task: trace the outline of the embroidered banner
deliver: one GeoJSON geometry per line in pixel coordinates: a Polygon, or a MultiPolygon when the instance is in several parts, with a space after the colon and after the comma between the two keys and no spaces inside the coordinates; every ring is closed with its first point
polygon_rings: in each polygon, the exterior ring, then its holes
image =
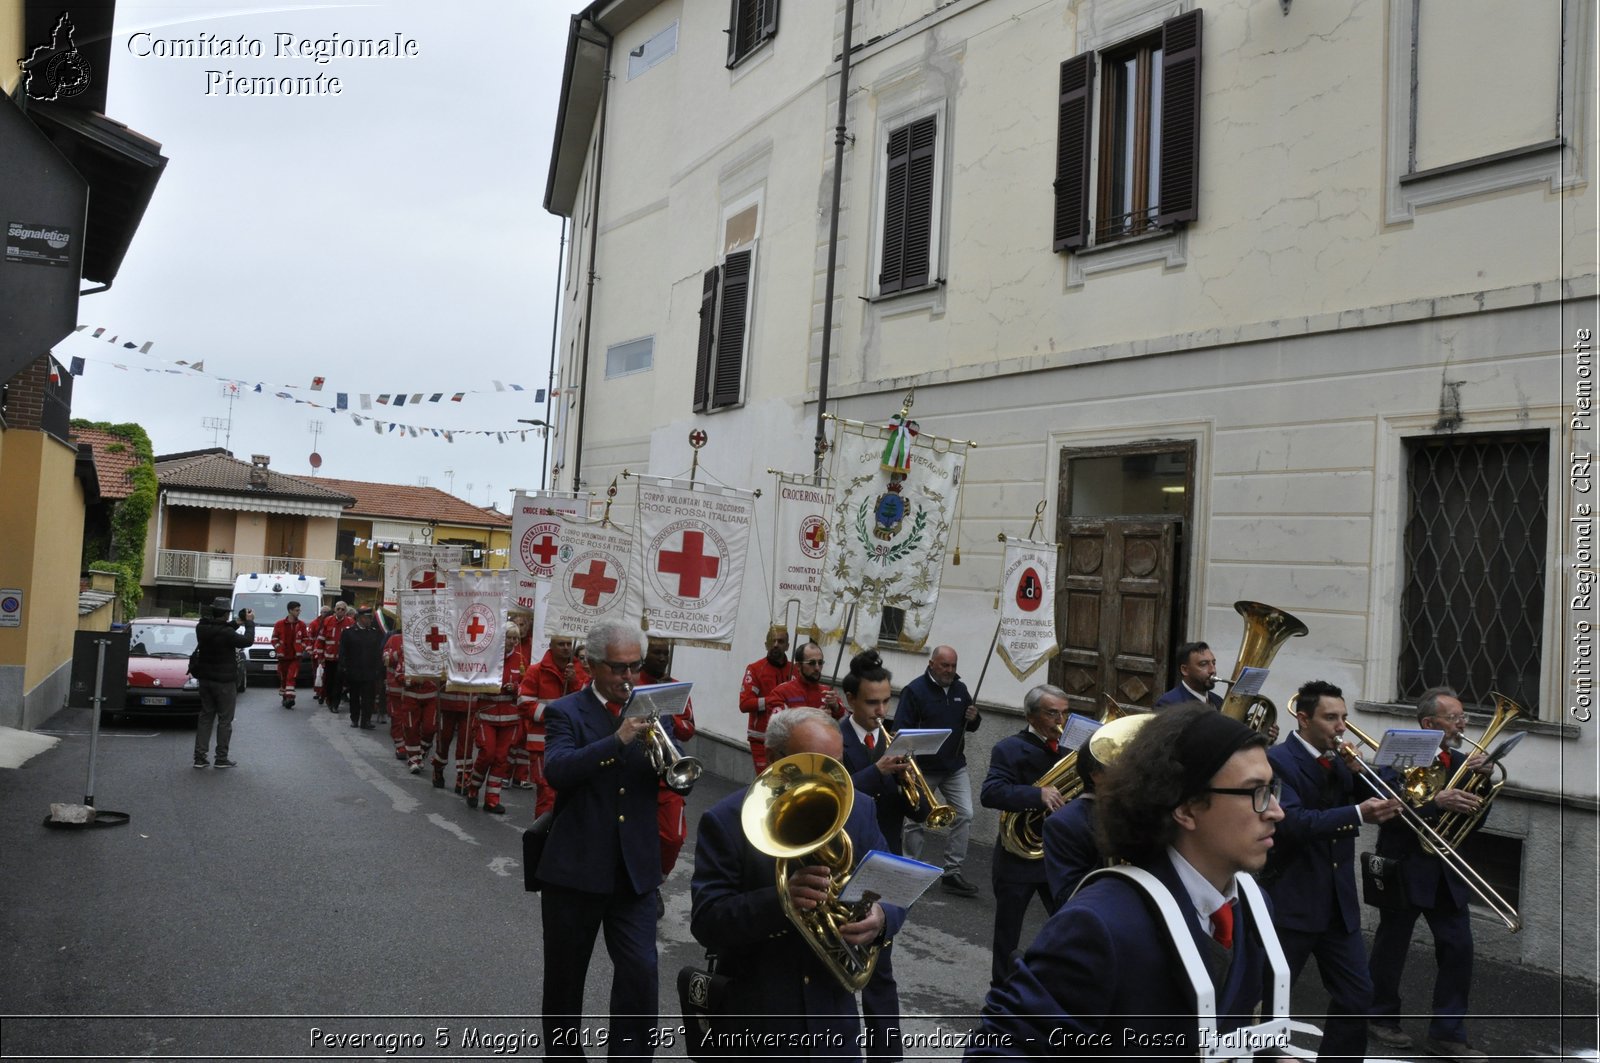
{"type": "Polygon", "coordinates": [[[1018,680],[1023,680],[1059,651],[1055,623],[1055,581],[1057,550],[1056,544],[1008,538],[1005,545],[997,645],[999,656],[1018,680]]]}
{"type": "Polygon", "coordinates": [[[547,635],[565,635],[581,638],[595,622],[605,619],[624,620],[627,600],[629,563],[632,542],[628,532],[608,523],[563,519],[560,547],[555,562],[545,628],[547,635]]]}
{"type": "Polygon", "coordinates": [[[587,517],[590,497],[585,493],[576,495],[553,492],[517,492],[513,505],[511,537],[516,563],[522,570],[539,579],[548,580],[553,576],[556,556],[559,551],[562,523],[560,516],[587,517]]]}
{"type": "Polygon", "coordinates": [[[499,692],[503,678],[505,616],[509,598],[510,570],[451,569],[443,573],[445,592],[450,599],[447,653],[447,689],[454,691],[499,692]]]}
{"type": "Polygon", "coordinates": [[[407,677],[443,677],[446,670],[446,648],[449,642],[450,618],[450,604],[447,592],[441,589],[407,590],[398,591],[397,599],[402,625],[404,668],[407,677]]]}
{"type": "Polygon", "coordinates": [[[834,500],[831,484],[815,485],[812,476],[781,472],[777,474],[774,582],[772,623],[787,625],[790,603],[797,603],[799,611],[794,630],[820,642],[826,632],[837,632],[842,628],[843,612],[827,608],[818,616],[822,576],[826,563],[831,530],[829,522],[833,514],[834,500]]]}
{"type": "Polygon", "coordinates": [[[640,478],[637,508],[641,576],[637,593],[648,635],[675,639],[681,644],[731,649],[743,583],[747,551],[754,518],[754,495],[731,488],[691,484],[679,481],[640,478]]]}
{"type": "Polygon", "coordinates": [[[551,581],[536,579],[531,575],[512,569],[512,599],[516,607],[532,611],[532,645],[529,660],[534,663],[541,659],[548,648],[549,640],[545,632],[551,581]]]}
{"type": "MultiPolygon", "coordinates": [[[[830,523],[833,533],[822,583],[821,602],[824,609],[842,613],[849,603],[857,607],[850,643],[858,650],[877,645],[884,607],[903,609],[905,618],[896,640],[900,650],[921,651],[930,633],[942,577],[945,548],[956,515],[967,444],[896,428],[891,429],[840,419],[835,421],[831,469],[836,501],[830,523]],[[885,467],[888,445],[894,444],[896,468],[885,467]]],[[[825,637],[839,638],[843,632],[824,632],[825,637]]]]}
{"type": "Polygon", "coordinates": [[[396,550],[385,557],[386,568],[393,564],[397,569],[396,590],[433,588],[443,586],[442,574],[445,570],[461,568],[466,562],[463,546],[437,546],[422,544],[398,544],[396,550]]]}

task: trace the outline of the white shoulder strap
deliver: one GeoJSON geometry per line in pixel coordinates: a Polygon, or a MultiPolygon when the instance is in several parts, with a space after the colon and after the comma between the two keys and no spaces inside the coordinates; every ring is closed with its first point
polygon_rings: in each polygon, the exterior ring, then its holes
{"type": "Polygon", "coordinates": [[[1178,952],[1195,993],[1198,1026],[1201,1031],[1209,1031],[1209,1037],[1202,1033],[1202,1043],[1215,1042],[1217,1032],[1215,991],[1209,970],[1194,943],[1188,922],[1169,890],[1151,873],[1141,868],[1129,865],[1119,865],[1094,871],[1082,881],[1085,886],[1091,878],[1106,874],[1118,875],[1136,884],[1155,904],[1167,925],[1168,935],[1178,952]]]}
{"type": "Polygon", "coordinates": [[[1289,966],[1269,914],[1269,910],[1259,886],[1250,875],[1241,873],[1234,878],[1241,897],[1246,901],[1253,924],[1262,943],[1272,975],[1272,1017],[1287,1018],[1291,982],[1289,966]]]}

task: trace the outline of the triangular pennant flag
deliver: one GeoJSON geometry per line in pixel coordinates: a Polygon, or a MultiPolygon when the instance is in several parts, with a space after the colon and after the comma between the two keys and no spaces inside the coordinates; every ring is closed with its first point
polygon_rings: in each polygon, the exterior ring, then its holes
{"type": "Polygon", "coordinates": [[[453,443],[453,433],[448,430],[444,432],[444,436],[448,444],[449,443],[453,443]]]}
{"type": "Polygon", "coordinates": [[[514,383],[510,385],[511,390],[520,392],[525,390],[523,386],[519,384],[514,383]]]}
{"type": "Polygon", "coordinates": [[[203,361],[197,361],[190,367],[197,372],[203,371],[204,367],[203,361]]]}
{"type": "Polygon", "coordinates": [[[153,345],[153,341],[148,341],[139,347],[139,353],[148,353],[153,345]]]}
{"type": "Polygon", "coordinates": [[[354,422],[358,427],[365,423],[363,418],[358,414],[352,413],[351,415],[354,422]]]}
{"type": "Polygon", "coordinates": [[[537,404],[546,401],[546,393],[545,389],[541,388],[535,392],[535,400],[537,404]]]}
{"type": "Polygon", "coordinates": [[[119,336],[114,335],[106,342],[115,343],[119,340],[119,336]]]}
{"type": "Polygon", "coordinates": [[[262,393],[263,389],[263,385],[259,383],[254,385],[252,390],[256,393],[262,393]]]}
{"type": "Polygon", "coordinates": [[[390,395],[386,393],[378,395],[377,400],[376,400],[379,405],[388,405],[390,400],[390,395]]]}
{"type": "Polygon", "coordinates": [[[375,420],[373,421],[375,433],[380,435],[384,434],[382,422],[375,420]]]}
{"type": "Polygon", "coordinates": [[[506,390],[504,383],[498,380],[493,380],[492,382],[495,392],[502,392],[506,390]]]}
{"type": "Polygon", "coordinates": [[[80,332],[84,330],[89,326],[86,325],[79,325],[74,328],[73,332],[80,332]]]}
{"type": "Polygon", "coordinates": [[[98,339],[104,334],[106,330],[103,326],[95,330],[92,334],[92,338],[98,339]]]}
{"type": "Polygon", "coordinates": [[[128,341],[123,344],[124,349],[135,349],[136,345],[132,341],[128,341]]]}
{"type": "Polygon", "coordinates": [[[405,406],[408,397],[404,394],[396,394],[394,397],[394,405],[399,406],[405,406]]]}
{"type": "Polygon", "coordinates": [[[416,393],[411,396],[411,403],[416,404],[423,402],[423,395],[420,393],[416,393]]]}

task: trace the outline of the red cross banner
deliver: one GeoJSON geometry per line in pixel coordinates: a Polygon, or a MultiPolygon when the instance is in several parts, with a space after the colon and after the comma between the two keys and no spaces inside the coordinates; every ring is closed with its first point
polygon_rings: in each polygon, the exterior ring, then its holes
{"type": "Polygon", "coordinates": [[[553,577],[556,556],[559,551],[563,523],[561,516],[586,518],[589,507],[588,493],[537,492],[517,492],[513,505],[511,539],[516,566],[538,579],[549,580],[553,577]]]}
{"type": "Polygon", "coordinates": [[[831,483],[815,484],[811,475],[778,472],[774,565],[773,623],[786,623],[790,604],[797,603],[799,611],[795,629],[820,642],[826,632],[837,632],[843,628],[843,610],[819,609],[821,581],[826,563],[834,499],[831,483]]]}
{"type": "Polygon", "coordinates": [[[1023,680],[1059,652],[1055,622],[1055,583],[1057,548],[1055,544],[1008,538],[1006,542],[1000,598],[1000,615],[997,646],[999,656],[1018,680],[1023,680]]]}
{"type": "Polygon", "coordinates": [[[745,563],[754,517],[754,495],[731,488],[641,477],[638,490],[639,594],[648,635],[676,639],[682,644],[731,649],[744,578],[745,563]]]}
{"type": "Polygon", "coordinates": [[[443,573],[448,569],[459,568],[465,563],[464,548],[459,546],[440,546],[404,543],[397,545],[396,551],[385,558],[386,570],[392,563],[397,569],[396,590],[437,588],[443,586],[443,573]]]}
{"type": "Polygon", "coordinates": [[[537,579],[527,573],[512,569],[512,597],[516,606],[533,612],[532,649],[528,662],[535,663],[542,658],[549,645],[549,639],[545,633],[547,621],[550,581],[537,579]]]}
{"type": "Polygon", "coordinates": [[[449,640],[449,601],[447,592],[439,589],[415,590],[406,589],[396,593],[401,619],[405,675],[412,677],[443,677],[446,670],[446,650],[449,640]]]}
{"type": "Polygon", "coordinates": [[[545,634],[582,637],[594,622],[609,619],[625,619],[630,555],[632,551],[632,540],[628,532],[609,523],[563,520],[561,544],[555,560],[545,626],[545,634]]]}
{"type": "Polygon", "coordinates": [[[453,691],[498,692],[502,684],[504,664],[504,636],[506,611],[510,601],[510,570],[452,569],[444,573],[445,592],[449,597],[446,689],[453,691]]]}
{"type": "Polygon", "coordinates": [[[832,532],[821,592],[823,607],[842,612],[849,603],[857,606],[850,643],[859,650],[878,645],[883,608],[892,606],[905,612],[896,647],[907,652],[922,651],[930,633],[942,578],[946,546],[956,520],[967,443],[920,432],[900,444],[907,453],[904,467],[884,467],[886,443],[898,434],[889,428],[836,418],[830,470],[836,498],[829,524],[832,532]]]}

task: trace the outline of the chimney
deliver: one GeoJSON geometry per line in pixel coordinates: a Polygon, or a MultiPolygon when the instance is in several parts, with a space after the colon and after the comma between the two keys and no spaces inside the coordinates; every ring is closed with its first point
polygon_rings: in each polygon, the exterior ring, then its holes
{"type": "Polygon", "coordinates": [[[250,487],[265,488],[268,482],[268,468],[270,461],[270,456],[266,455],[256,454],[252,456],[252,466],[249,479],[250,487]]]}

